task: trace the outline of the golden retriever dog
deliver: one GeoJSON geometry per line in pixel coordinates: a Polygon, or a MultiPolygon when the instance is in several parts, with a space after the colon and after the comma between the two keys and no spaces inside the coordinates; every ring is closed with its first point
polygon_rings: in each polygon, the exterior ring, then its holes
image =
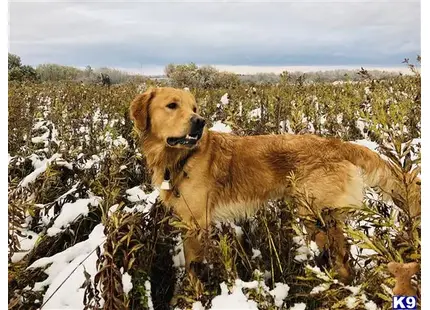
{"type": "MultiPolygon", "coordinates": [[[[301,215],[313,215],[312,211],[362,205],[365,187],[379,187],[385,193],[391,194],[401,189],[389,165],[375,152],[365,147],[331,138],[325,138],[314,135],[299,135],[287,134],[238,137],[232,134],[209,131],[199,112],[195,97],[188,91],[166,87],[150,89],[135,98],[130,107],[130,114],[140,138],[140,146],[152,173],[153,186],[160,188],[160,197],[165,206],[172,207],[175,213],[192,228],[206,229],[213,220],[231,220],[254,214],[255,210],[271,199],[292,199],[304,196],[311,200],[310,206],[299,209],[301,215]]],[[[348,281],[352,273],[346,262],[347,251],[343,234],[338,226],[334,225],[324,232],[308,227],[317,243],[323,249],[333,238],[334,266],[342,280],[348,281]]],[[[189,271],[192,261],[202,261],[202,246],[197,234],[192,234],[184,240],[186,267],[189,271]]],[[[417,215],[420,211],[420,195],[410,198],[411,213],[417,215]]],[[[414,183],[418,193],[418,183],[414,183]]]]}

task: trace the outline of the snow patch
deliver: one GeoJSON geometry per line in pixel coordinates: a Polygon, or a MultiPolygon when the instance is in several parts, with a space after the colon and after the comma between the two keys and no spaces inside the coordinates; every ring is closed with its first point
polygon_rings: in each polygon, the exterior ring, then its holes
{"type": "Polygon", "coordinates": [[[231,127],[230,126],[225,124],[220,121],[216,121],[213,125],[209,130],[219,132],[227,133],[231,133],[232,131],[231,127]]]}
{"type": "Polygon", "coordinates": [[[36,169],[33,172],[28,175],[20,182],[19,186],[27,188],[29,184],[33,183],[37,178],[40,174],[44,173],[48,167],[52,162],[54,162],[58,161],[59,164],[68,167],[66,168],[70,168],[70,166],[63,163],[66,163],[61,159],[61,155],[57,153],[50,158],[39,161],[38,159],[33,162],[33,167],[34,165],[36,169]]]}
{"type": "Polygon", "coordinates": [[[221,295],[216,296],[212,300],[212,305],[211,309],[215,310],[228,309],[247,309],[258,310],[257,304],[255,301],[249,300],[245,295],[242,290],[244,287],[244,282],[240,280],[236,280],[234,285],[230,294],[226,284],[221,282],[221,295]]]}
{"type": "Polygon", "coordinates": [[[252,110],[248,113],[248,117],[254,119],[259,119],[261,118],[261,114],[262,114],[261,108],[257,108],[257,109],[252,110]]]}
{"type": "Polygon", "coordinates": [[[131,279],[131,276],[126,272],[124,272],[124,268],[121,268],[122,278],[122,282],[123,290],[126,295],[132,290],[133,286],[131,279]]]}
{"type": "Polygon", "coordinates": [[[67,227],[70,223],[74,222],[80,215],[87,216],[89,211],[88,205],[97,206],[100,202],[102,198],[96,197],[92,197],[87,199],[79,199],[73,203],[65,203],[63,206],[59,215],[55,220],[53,226],[47,230],[47,236],[53,236],[63,231],[63,229],[67,227]]]}
{"type": "Polygon", "coordinates": [[[130,202],[135,202],[142,201],[147,195],[141,188],[140,186],[137,186],[126,190],[127,198],[130,202]]]}
{"type": "Polygon", "coordinates": [[[159,195],[159,190],[156,189],[147,195],[138,185],[136,187],[126,190],[127,195],[128,193],[127,199],[132,202],[141,202],[132,207],[128,207],[124,208],[124,211],[129,213],[137,211],[145,214],[145,213],[149,212],[151,208],[155,203],[159,195]]]}
{"type": "Polygon", "coordinates": [[[353,295],[354,296],[358,294],[361,290],[361,286],[355,286],[357,287],[351,286],[345,286],[345,289],[349,290],[353,295]]]}
{"type": "Polygon", "coordinates": [[[310,293],[311,295],[316,294],[318,294],[329,289],[331,285],[330,283],[323,283],[313,288],[310,293]]]}
{"type": "Polygon", "coordinates": [[[32,138],[31,141],[32,143],[36,144],[44,142],[47,142],[49,138],[50,133],[51,132],[47,131],[45,133],[40,136],[32,138]]]}
{"type": "Polygon", "coordinates": [[[62,309],[66,308],[73,309],[83,309],[83,304],[84,288],[80,288],[85,281],[84,270],[91,275],[92,281],[97,271],[96,265],[97,257],[95,250],[99,245],[102,252],[103,250],[102,243],[107,239],[103,232],[105,227],[99,223],[90,234],[88,239],[68,248],[62,252],[56,254],[50,257],[44,257],[34,262],[29,268],[43,268],[50,264],[52,264],[44,271],[49,277],[41,282],[35,283],[34,290],[39,291],[45,287],[49,286],[44,296],[44,302],[46,305],[41,309],[62,309]],[[65,281],[68,276],[70,277],[65,281]]]}
{"type": "Polygon", "coordinates": [[[364,306],[366,310],[377,310],[378,308],[376,304],[373,301],[369,301],[365,303],[364,306]]]}
{"type": "Polygon", "coordinates": [[[152,300],[151,291],[151,284],[149,280],[146,280],[144,286],[145,284],[145,291],[147,299],[147,303],[149,310],[153,310],[154,309],[152,300]]]}
{"type": "Polygon", "coordinates": [[[357,305],[357,298],[352,296],[350,296],[345,299],[346,306],[349,308],[347,309],[355,309],[357,305]]]}
{"type": "Polygon", "coordinates": [[[303,236],[295,236],[294,238],[293,236],[293,241],[296,245],[300,246],[296,249],[296,254],[294,258],[297,262],[304,262],[310,259],[313,259],[314,257],[319,255],[319,250],[317,244],[313,241],[311,241],[309,247],[306,242],[306,241],[303,236]]]}
{"type": "Polygon", "coordinates": [[[275,305],[278,307],[282,307],[283,303],[283,301],[288,295],[290,288],[287,284],[281,283],[275,283],[275,287],[273,290],[269,291],[269,294],[274,297],[275,305]]]}
{"type": "Polygon", "coordinates": [[[14,264],[15,263],[23,259],[33,248],[37,241],[39,237],[40,236],[36,233],[32,231],[28,230],[22,230],[21,233],[23,236],[16,235],[20,244],[20,250],[12,255],[11,260],[14,264]]]}
{"type": "Polygon", "coordinates": [[[226,93],[221,97],[220,102],[222,105],[227,105],[229,102],[228,93],[226,93]]]}
{"type": "Polygon", "coordinates": [[[194,302],[192,306],[192,310],[205,310],[205,308],[199,300],[198,302],[194,302]]]}
{"type": "Polygon", "coordinates": [[[351,141],[351,143],[352,143],[364,146],[368,148],[373,151],[377,152],[377,150],[379,147],[379,145],[375,142],[364,139],[360,139],[362,140],[351,141]]]}
{"type": "Polygon", "coordinates": [[[306,304],[304,303],[296,303],[293,305],[294,306],[289,309],[291,310],[305,310],[306,308],[306,304]]]}
{"type": "Polygon", "coordinates": [[[316,266],[314,267],[313,267],[308,264],[304,267],[309,270],[313,273],[320,279],[324,280],[325,281],[330,281],[330,278],[323,272],[322,272],[320,268],[316,266]]]}
{"type": "Polygon", "coordinates": [[[184,268],[185,266],[185,261],[183,244],[182,239],[180,235],[179,235],[174,239],[176,242],[175,248],[174,250],[176,254],[172,256],[173,264],[174,267],[177,268],[184,268]]]}
{"type": "Polygon", "coordinates": [[[252,259],[254,259],[260,257],[261,257],[261,251],[257,249],[252,249],[252,259]]]}

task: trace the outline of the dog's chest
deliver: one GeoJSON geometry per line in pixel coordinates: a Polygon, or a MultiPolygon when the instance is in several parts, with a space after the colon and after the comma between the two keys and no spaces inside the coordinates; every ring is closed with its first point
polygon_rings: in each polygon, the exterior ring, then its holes
{"type": "Polygon", "coordinates": [[[195,204],[201,201],[201,197],[205,195],[207,187],[203,184],[205,180],[199,180],[198,175],[195,173],[191,174],[184,170],[179,173],[172,174],[170,179],[166,179],[162,174],[154,175],[153,180],[153,184],[160,189],[160,198],[166,206],[175,208],[178,204],[195,204]]]}

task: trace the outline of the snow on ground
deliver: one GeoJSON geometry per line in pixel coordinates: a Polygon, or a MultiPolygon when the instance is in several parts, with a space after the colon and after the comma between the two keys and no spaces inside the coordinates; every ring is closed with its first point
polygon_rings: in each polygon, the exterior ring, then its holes
{"type": "MultiPolygon", "coordinates": [[[[351,244],[350,247],[350,252],[353,258],[362,266],[364,266],[365,262],[370,256],[378,254],[377,252],[371,249],[363,249],[354,244],[351,244]]],[[[372,262],[371,262],[370,264],[376,264],[372,262]]]]}
{"type": "Polygon", "coordinates": [[[302,120],[303,125],[304,124],[307,124],[307,132],[313,134],[315,133],[315,129],[313,123],[309,120],[308,119],[305,115],[302,120]]]}
{"type": "Polygon", "coordinates": [[[86,279],[84,271],[91,275],[92,281],[97,271],[96,266],[97,256],[95,250],[99,245],[102,252],[103,250],[102,244],[106,238],[103,232],[105,227],[99,223],[92,231],[87,240],[80,242],[65,250],[50,257],[44,257],[34,262],[29,268],[43,268],[51,264],[44,272],[48,275],[48,278],[41,282],[35,283],[34,290],[42,290],[44,286],[49,286],[44,296],[43,303],[46,303],[42,309],[83,309],[83,304],[84,288],[80,288],[86,279]]]}
{"type": "Polygon", "coordinates": [[[304,267],[309,270],[318,278],[324,281],[328,281],[327,282],[331,281],[329,277],[323,272],[322,272],[320,268],[316,266],[314,267],[313,267],[308,264],[304,267]]]}
{"type": "Polygon", "coordinates": [[[150,310],[154,310],[152,299],[151,292],[151,284],[149,280],[147,280],[144,285],[145,287],[145,289],[147,300],[148,309],[150,310]]]}
{"type": "Polygon", "coordinates": [[[281,283],[275,283],[275,288],[268,292],[274,298],[275,304],[278,307],[282,307],[283,301],[288,295],[290,288],[287,284],[281,283]]]}
{"type": "Polygon", "coordinates": [[[226,133],[231,133],[232,131],[231,127],[230,126],[225,124],[220,121],[216,121],[213,125],[209,130],[214,131],[226,133]]]}
{"type": "Polygon", "coordinates": [[[53,155],[48,159],[46,159],[35,161],[35,164],[33,163],[35,170],[24,178],[20,183],[19,186],[22,187],[28,187],[28,185],[32,183],[36,180],[38,176],[45,172],[48,167],[51,163],[56,162],[56,163],[67,167],[70,168],[69,164],[68,164],[64,161],[61,158],[61,154],[57,153],[53,155]]]}
{"type": "Polygon", "coordinates": [[[357,286],[351,286],[347,285],[349,286],[345,286],[345,289],[349,290],[354,296],[358,294],[359,294],[359,293],[362,289],[361,285],[357,286]]]}
{"type": "Polygon", "coordinates": [[[366,139],[360,139],[362,140],[350,141],[353,143],[364,146],[368,148],[373,151],[377,152],[377,150],[379,146],[377,143],[366,139]]]}
{"type": "Polygon", "coordinates": [[[108,211],[108,216],[112,216],[114,212],[116,212],[119,206],[119,204],[114,204],[116,205],[111,206],[108,211]]]}
{"type": "Polygon", "coordinates": [[[121,147],[126,148],[128,147],[128,143],[126,139],[121,136],[120,136],[115,139],[111,140],[111,144],[116,147],[118,147],[123,146],[121,147]]]}
{"type": "Polygon", "coordinates": [[[314,287],[311,291],[310,293],[311,295],[314,294],[318,294],[329,289],[331,285],[330,283],[323,283],[319,285],[314,287]]]}
{"type": "Polygon", "coordinates": [[[251,258],[254,259],[259,258],[257,257],[261,257],[261,251],[257,249],[254,249],[253,247],[252,252],[253,253],[251,258]]]}
{"type": "Polygon", "coordinates": [[[221,294],[217,296],[212,299],[212,306],[210,309],[216,310],[233,309],[247,309],[258,310],[257,304],[254,300],[249,300],[245,295],[242,290],[244,286],[244,282],[240,280],[236,280],[235,284],[232,288],[232,290],[230,293],[227,286],[224,282],[220,284],[221,290],[221,294]]]}
{"type": "Polygon", "coordinates": [[[120,271],[122,274],[122,283],[124,294],[127,295],[131,291],[133,287],[132,280],[131,276],[126,272],[124,272],[124,268],[121,268],[120,271]]]}
{"type": "Polygon", "coordinates": [[[46,128],[47,121],[41,120],[39,121],[37,121],[33,126],[33,130],[38,130],[42,128],[46,128]]]}
{"type": "Polygon", "coordinates": [[[229,224],[235,231],[235,235],[236,233],[237,238],[241,239],[243,235],[243,232],[242,227],[241,227],[237,225],[233,222],[229,222],[229,224]]]}
{"type": "Polygon", "coordinates": [[[15,252],[11,258],[11,262],[15,263],[23,259],[25,255],[29,253],[33,248],[37,241],[39,237],[40,236],[36,233],[32,231],[28,230],[22,230],[21,233],[24,237],[18,236],[18,238],[20,245],[20,250],[19,252],[15,252]]]}
{"type": "MultiPolygon", "coordinates": [[[[93,229],[87,240],[78,243],[50,257],[44,257],[36,260],[28,269],[43,268],[47,275],[46,279],[35,284],[33,288],[27,288],[36,291],[46,289],[42,309],[83,309],[83,300],[85,288],[80,288],[86,280],[84,272],[90,275],[92,282],[97,271],[97,256],[95,251],[98,245],[103,252],[103,243],[106,238],[103,232],[105,227],[101,223],[93,229]]],[[[78,181],[69,191],[55,199],[52,203],[45,205],[41,204],[35,205],[41,210],[40,217],[40,224],[47,226],[53,224],[46,232],[46,236],[53,236],[63,231],[71,223],[81,216],[88,216],[89,206],[97,206],[101,199],[90,194],[89,198],[82,199],[75,195],[76,201],[62,204],[57,217],[52,207],[46,209],[45,207],[61,200],[67,196],[74,193],[78,187],[78,181]]],[[[46,146],[51,142],[59,142],[56,140],[57,132],[53,124],[47,121],[37,121],[33,129],[38,131],[32,142],[36,144],[43,143],[43,147],[27,157],[31,162],[34,170],[21,180],[18,186],[27,188],[54,163],[72,170],[73,165],[63,160],[60,153],[56,153],[47,157],[43,154],[49,154],[49,150],[46,146]]],[[[125,211],[135,211],[146,212],[155,202],[159,194],[157,190],[147,194],[137,187],[127,190],[127,198],[132,202],[138,202],[133,208],[126,208],[125,211]]],[[[18,237],[21,246],[21,250],[15,253],[11,258],[12,262],[16,262],[22,259],[35,245],[40,238],[37,233],[22,228],[21,233],[23,237],[18,237]]],[[[83,170],[99,166],[108,153],[105,149],[102,153],[93,155],[86,160],[82,160],[83,154],[78,155],[75,162],[77,168],[83,170]]],[[[100,137],[112,147],[128,147],[127,141],[121,136],[115,136],[108,132],[100,137]]],[[[127,294],[132,288],[131,276],[123,271],[123,282],[124,290],[127,294]]],[[[148,302],[150,309],[153,309],[150,293],[150,282],[146,281],[145,286],[148,291],[148,302]]],[[[93,118],[93,122],[100,122],[101,112],[96,111],[93,118]]],[[[89,131],[83,125],[80,129],[81,134],[89,131]]],[[[114,212],[119,205],[110,207],[109,213],[114,212]]],[[[18,165],[25,161],[18,158],[15,163],[18,165]]],[[[115,122],[111,122],[108,126],[113,126],[115,122]]],[[[9,155],[9,161],[14,158],[9,155]]]]}
{"type": "Polygon", "coordinates": [[[221,111],[224,107],[225,106],[229,104],[229,100],[228,93],[225,93],[221,98],[219,103],[217,103],[216,107],[218,108],[216,109],[221,109],[221,111]]]}
{"type": "Polygon", "coordinates": [[[199,300],[198,302],[194,302],[192,306],[192,310],[205,310],[205,308],[199,300]]]}
{"type": "Polygon", "coordinates": [[[297,303],[295,304],[294,305],[294,306],[289,309],[291,310],[305,310],[306,308],[306,304],[304,303],[297,303]]]}
{"type": "Polygon", "coordinates": [[[356,121],[356,126],[364,138],[367,138],[368,136],[369,135],[365,132],[365,128],[369,127],[368,126],[368,124],[364,119],[360,118],[356,121]]]}
{"type": "Polygon", "coordinates": [[[368,310],[378,310],[378,308],[376,304],[372,301],[368,301],[364,303],[365,309],[368,310]]]}
{"type": "MultiPolygon", "coordinates": [[[[365,139],[361,139],[361,140],[350,141],[350,142],[364,146],[374,151],[379,153],[378,150],[379,146],[376,142],[365,139]]],[[[421,144],[421,138],[414,138],[416,139],[412,139],[411,144],[413,147],[417,148],[419,144],[420,146],[421,144]]],[[[404,142],[402,145],[402,150],[404,150],[406,146],[406,145],[404,142]]],[[[411,159],[413,160],[417,158],[418,156],[418,154],[414,154],[415,156],[411,159]]]]}
{"type": "MultiPolygon", "coordinates": [[[[35,284],[34,290],[40,290],[48,286],[44,299],[46,305],[41,309],[82,309],[84,289],[79,287],[85,282],[84,269],[93,279],[96,272],[96,254],[92,251],[105,240],[103,224],[98,224],[87,239],[53,256],[42,258],[34,262],[29,268],[44,267],[49,266],[45,271],[49,278],[35,284]],[[53,294],[58,287],[57,293],[53,294]]],[[[228,289],[225,283],[221,284],[222,293],[212,299],[212,309],[258,309],[256,302],[248,298],[244,289],[255,289],[262,287],[263,291],[273,297],[277,307],[281,307],[284,299],[288,296],[289,286],[283,283],[276,283],[274,289],[269,290],[265,284],[257,281],[247,282],[237,279],[232,288],[228,289]]],[[[88,212],[88,205],[96,206],[99,202],[99,197],[93,197],[86,199],[79,199],[75,202],[64,204],[60,213],[47,233],[50,237],[60,232],[64,229],[80,215],[86,216],[88,212]]],[[[146,213],[155,202],[160,193],[157,189],[147,194],[138,186],[126,191],[127,198],[131,203],[136,203],[132,208],[126,207],[125,212],[141,212],[146,213]]],[[[21,181],[20,186],[27,187],[54,162],[72,170],[72,165],[64,161],[59,154],[55,154],[48,158],[33,154],[29,157],[35,170],[21,181]]],[[[293,241],[298,245],[295,260],[304,263],[318,255],[318,248],[314,242],[307,244],[302,236],[296,236],[293,241]]],[[[23,230],[24,237],[19,237],[22,251],[15,253],[12,257],[13,262],[21,260],[34,246],[40,236],[32,231],[23,230]]],[[[346,287],[352,294],[345,299],[347,307],[353,310],[360,302],[369,310],[377,310],[376,305],[363,294],[359,297],[360,287],[346,287]]],[[[46,143],[55,140],[56,134],[55,127],[48,128],[50,123],[43,121],[38,121],[33,129],[45,132],[31,139],[33,143],[46,143]]],[[[330,288],[331,283],[336,283],[317,267],[304,266],[325,282],[312,289],[311,294],[318,294],[330,288]]],[[[178,236],[175,255],[172,255],[172,262],[175,267],[183,271],[185,263],[182,239],[178,236]]],[[[100,137],[112,146],[128,148],[128,142],[121,136],[114,138],[108,131],[105,136],[100,137]]],[[[88,169],[100,163],[104,154],[94,155],[78,167],[82,169],[88,169]]],[[[231,126],[217,120],[209,130],[228,133],[232,132],[231,126]]],[[[133,287],[131,277],[128,273],[121,270],[124,291],[127,295],[133,287]]],[[[378,144],[366,139],[352,141],[377,152],[378,144]]],[[[149,309],[153,309],[151,296],[150,281],[145,281],[145,288],[147,293],[149,309]]],[[[280,122],[280,127],[286,131],[292,133],[289,120],[280,122]]],[[[363,131],[367,125],[364,120],[358,120],[357,125],[363,136],[368,137],[363,131]]],[[[254,118],[261,118],[261,108],[250,111],[248,116],[254,118]]],[[[360,250],[357,246],[351,245],[351,255],[357,259],[360,250]]],[[[230,102],[227,93],[221,97],[220,105],[225,106],[230,102]]],[[[304,310],[307,306],[303,303],[298,303],[289,309],[298,310],[304,310]]],[[[377,253],[368,249],[362,249],[362,256],[369,256],[377,253]]],[[[41,220],[47,224],[53,215],[51,211],[41,220]]],[[[191,307],[196,310],[205,309],[199,301],[191,307]]],[[[313,125],[305,117],[302,121],[308,124],[308,130],[314,131],[313,125]]],[[[261,252],[257,249],[252,249],[254,259],[261,256],[261,252]]],[[[238,236],[241,236],[241,227],[231,224],[238,236]]],[[[60,200],[77,189],[77,184],[72,189],[56,200],[60,200]]],[[[93,118],[95,122],[100,120],[100,112],[96,111],[93,118]]],[[[119,205],[114,205],[109,209],[109,214],[115,212],[119,205]]],[[[422,139],[414,139],[412,144],[416,146],[422,139]]],[[[342,122],[341,113],[336,120],[342,122]]],[[[120,169],[127,169],[125,165],[120,169]]],[[[358,258],[361,262],[366,260],[358,258]]],[[[9,156],[9,161],[13,158],[9,156]]]]}
{"type": "Polygon", "coordinates": [[[47,142],[50,135],[50,133],[51,132],[47,131],[45,133],[40,136],[36,137],[33,137],[31,140],[32,143],[36,144],[38,143],[47,142]]]}
{"type": "Polygon", "coordinates": [[[185,266],[185,259],[183,245],[182,239],[180,235],[178,235],[175,239],[176,243],[175,248],[174,250],[176,254],[172,256],[173,266],[176,268],[184,268],[185,266]]]}
{"type": "Polygon", "coordinates": [[[88,205],[97,206],[102,199],[98,197],[92,197],[87,199],[79,199],[73,203],[65,203],[63,206],[59,215],[55,220],[53,226],[47,230],[47,236],[53,236],[61,232],[71,223],[75,221],[80,215],[87,216],[89,211],[88,205]]]}
{"type": "MultiPolygon", "coordinates": [[[[82,169],[90,169],[95,165],[100,164],[98,163],[102,160],[101,159],[100,157],[96,155],[92,155],[88,160],[86,160],[84,164],[79,165],[79,168],[82,169]]],[[[80,159],[83,154],[79,154],[77,159],[80,159]]]]}
{"type": "Polygon", "coordinates": [[[355,309],[357,307],[358,303],[358,301],[356,297],[352,296],[348,296],[346,299],[346,305],[348,309],[355,309]]]}
{"type": "Polygon", "coordinates": [[[228,93],[226,93],[221,97],[220,102],[222,105],[227,105],[229,102],[228,93]]]}
{"type": "Polygon", "coordinates": [[[160,190],[156,189],[148,194],[147,194],[138,186],[135,187],[127,190],[126,191],[127,195],[128,193],[127,199],[131,202],[139,202],[139,203],[130,208],[131,207],[125,207],[124,210],[126,212],[133,212],[135,211],[145,213],[149,212],[151,207],[156,201],[159,195],[159,191],[160,190]]]}
{"type": "Polygon", "coordinates": [[[58,132],[58,131],[55,127],[55,126],[52,122],[43,120],[40,120],[35,123],[33,127],[33,131],[45,131],[39,136],[38,136],[31,138],[31,143],[36,144],[43,143],[46,148],[49,144],[49,142],[55,142],[59,146],[61,141],[57,140],[58,132]]]}
{"type": "Polygon", "coordinates": [[[284,120],[286,121],[281,121],[279,124],[279,126],[281,130],[281,132],[285,133],[294,134],[294,132],[291,127],[291,124],[289,120],[284,120]]]}
{"type": "MultiPolygon", "coordinates": [[[[270,290],[263,281],[259,281],[255,280],[250,282],[245,282],[239,279],[236,279],[234,284],[230,290],[224,282],[220,284],[221,294],[213,298],[211,302],[212,306],[210,309],[258,309],[258,305],[255,301],[248,298],[249,292],[245,293],[244,289],[254,290],[265,296],[271,295],[273,297],[276,307],[281,308],[284,302],[284,300],[288,295],[290,288],[287,284],[281,283],[275,283],[274,289],[270,290]]],[[[200,303],[195,303],[192,308],[199,309],[205,309],[200,303]]],[[[257,270],[255,272],[261,275],[263,274],[257,270]]]]}
{"type": "Polygon", "coordinates": [[[261,108],[257,108],[253,110],[252,110],[248,113],[248,117],[252,119],[259,119],[261,118],[261,114],[262,114],[261,108]]]}
{"type": "MultiPolygon", "coordinates": [[[[50,209],[46,210],[43,208],[47,205],[41,204],[36,204],[35,206],[39,208],[41,211],[41,215],[40,213],[42,223],[45,225],[48,225],[55,214],[54,213],[54,209],[52,208],[48,208],[50,209]]],[[[58,202],[65,198],[67,196],[76,191],[78,186],[81,183],[78,181],[77,183],[73,185],[71,189],[57,198],[56,198],[54,202],[58,202]]]]}
{"type": "Polygon", "coordinates": [[[314,241],[310,241],[309,247],[304,237],[305,236],[295,236],[294,238],[293,236],[293,241],[296,245],[300,246],[296,249],[296,254],[294,258],[294,260],[298,261],[299,262],[304,262],[314,258],[314,257],[319,255],[319,251],[318,247],[314,241]]]}
{"type": "Polygon", "coordinates": [[[142,190],[140,186],[137,186],[126,190],[127,198],[130,202],[137,202],[142,200],[146,197],[146,193],[142,190]]]}

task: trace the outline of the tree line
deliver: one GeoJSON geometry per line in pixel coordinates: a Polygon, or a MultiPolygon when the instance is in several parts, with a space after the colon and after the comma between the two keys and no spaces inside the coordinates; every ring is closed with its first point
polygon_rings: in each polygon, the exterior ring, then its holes
{"type": "MultiPolygon", "coordinates": [[[[284,83],[298,83],[300,84],[319,83],[323,82],[330,83],[337,81],[359,81],[363,79],[359,69],[355,70],[337,70],[310,72],[306,73],[285,71],[280,74],[270,73],[260,73],[249,75],[244,75],[220,71],[212,66],[199,66],[193,62],[188,64],[168,64],[164,70],[164,77],[161,79],[163,83],[176,87],[184,87],[204,89],[212,89],[226,87],[233,88],[242,83],[253,85],[258,85],[284,83]]],[[[48,81],[52,82],[63,81],[74,81],[84,83],[94,83],[106,85],[133,82],[142,83],[147,81],[151,77],[135,74],[131,74],[117,69],[107,68],[102,68],[94,69],[89,65],[84,69],[69,66],[54,64],[42,64],[34,67],[27,65],[22,65],[20,56],[8,53],[8,73],[9,81],[24,81],[41,82],[48,81]]],[[[384,79],[399,75],[399,73],[376,70],[369,70],[368,73],[375,79],[384,79]]]]}
{"type": "Polygon", "coordinates": [[[41,64],[36,67],[33,67],[29,65],[23,65],[19,56],[14,54],[8,53],[8,80],[21,82],[25,81],[36,82],[47,82],[70,81],[74,81],[84,83],[90,83],[107,85],[114,84],[119,84],[129,82],[144,82],[147,78],[141,75],[135,75],[115,69],[109,68],[100,68],[94,69],[89,65],[84,69],[80,69],[75,67],[56,64],[41,64]]]}

